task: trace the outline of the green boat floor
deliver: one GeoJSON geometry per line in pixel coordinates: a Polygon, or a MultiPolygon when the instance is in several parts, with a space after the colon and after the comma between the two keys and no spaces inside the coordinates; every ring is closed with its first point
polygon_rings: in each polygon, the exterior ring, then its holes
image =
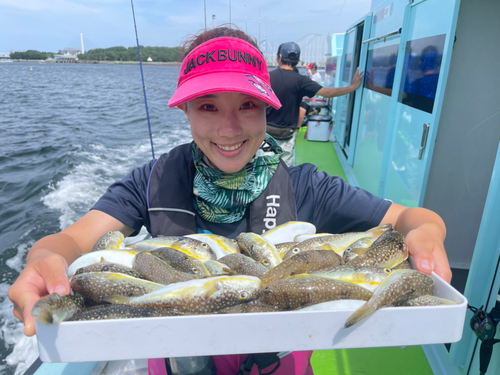
{"type": "Polygon", "coordinates": [[[429,364],[421,346],[409,346],[405,347],[390,347],[370,348],[348,349],[324,350],[314,350],[311,360],[314,375],[356,375],[360,374],[375,375],[433,375],[433,372],[429,364]]]}
{"type": "MultiPolygon", "coordinates": [[[[314,351],[311,359],[314,375],[355,375],[359,374],[380,375],[432,375],[433,373],[421,346],[409,346],[407,347],[391,347],[321,350],[314,351]]],[[[332,175],[340,176],[347,181],[346,175],[334,147],[331,142],[309,141],[305,138],[305,127],[302,127],[297,134],[295,150],[295,165],[307,162],[317,165],[319,170],[323,170],[332,175]]]]}
{"type": "Polygon", "coordinates": [[[305,127],[301,127],[296,135],[295,156],[295,165],[301,164],[306,162],[315,164],[319,169],[333,175],[341,176],[344,180],[348,181],[339,159],[332,143],[328,141],[327,142],[315,141],[308,141],[304,136],[306,131],[305,127]]]}

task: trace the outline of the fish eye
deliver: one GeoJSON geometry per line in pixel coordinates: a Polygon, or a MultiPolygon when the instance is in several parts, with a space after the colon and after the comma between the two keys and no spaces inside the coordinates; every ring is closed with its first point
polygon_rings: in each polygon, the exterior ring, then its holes
{"type": "Polygon", "coordinates": [[[208,244],[207,243],[203,243],[202,242],[201,247],[206,248],[208,247],[208,244]]]}
{"type": "Polygon", "coordinates": [[[351,251],[351,247],[348,247],[345,251],[346,253],[347,251],[347,253],[351,251]]]}
{"type": "Polygon", "coordinates": [[[267,285],[264,289],[264,291],[269,291],[270,289],[269,285],[268,287],[267,285]]]}
{"type": "Polygon", "coordinates": [[[300,252],[300,249],[299,248],[295,248],[291,250],[293,254],[296,254],[300,252]]]}
{"type": "Polygon", "coordinates": [[[393,271],[391,269],[385,268],[384,271],[386,274],[389,274],[393,271]]]}
{"type": "Polygon", "coordinates": [[[246,292],[241,292],[240,295],[240,299],[246,299],[248,297],[248,293],[246,292]]]}
{"type": "Polygon", "coordinates": [[[266,260],[262,260],[261,262],[264,266],[268,266],[269,264],[270,263],[266,260]]]}
{"type": "Polygon", "coordinates": [[[192,268],[191,271],[193,274],[197,274],[201,271],[197,268],[192,268]]]}

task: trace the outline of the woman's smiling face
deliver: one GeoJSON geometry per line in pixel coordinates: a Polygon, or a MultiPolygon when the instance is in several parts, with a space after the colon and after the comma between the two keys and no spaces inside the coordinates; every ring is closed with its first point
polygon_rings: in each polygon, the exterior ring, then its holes
{"type": "Polygon", "coordinates": [[[253,157],[265,138],[266,130],[266,103],[250,95],[234,92],[222,92],[201,96],[179,106],[186,114],[191,126],[191,131],[194,141],[207,157],[213,165],[227,173],[237,172],[243,168],[253,157]]]}

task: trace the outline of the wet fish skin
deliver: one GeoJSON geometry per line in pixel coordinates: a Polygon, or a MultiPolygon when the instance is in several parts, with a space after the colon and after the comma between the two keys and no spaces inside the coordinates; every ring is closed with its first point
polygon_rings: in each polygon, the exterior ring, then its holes
{"type": "Polygon", "coordinates": [[[36,302],[32,309],[31,314],[35,321],[39,321],[47,325],[60,323],[60,322],[69,320],[73,316],[83,309],[85,305],[84,297],[78,294],[72,295],[64,295],[53,293],[48,296],[40,299],[36,302]]]}
{"type": "Polygon", "coordinates": [[[274,267],[279,264],[282,260],[275,246],[269,242],[261,236],[254,233],[249,232],[247,233],[242,233],[237,236],[236,240],[241,249],[248,254],[254,259],[262,263],[265,267],[269,269],[274,267]]]}
{"type": "Polygon", "coordinates": [[[101,296],[110,295],[139,296],[164,287],[164,285],[118,273],[106,272],[91,272],[72,276],[70,280],[71,287],[74,293],[82,294],[86,301],[90,301],[96,303],[101,303],[101,296]]]}
{"type": "Polygon", "coordinates": [[[113,249],[114,250],[119,249],[124,247],[123,243],[124,239],[124,234],[119,231],[109,231],[100,237],[93,247],[92,251],[107,250],[113,249]]]}
{"type": "Polygon", "coordinates": [[[133,243],[126,246],[127,249],[139,250],[148,251],[163,247],[171,247],[171,244],[183,238],[182,236],[156,236],[158,237],[151,238],[133,243]]]}
{"type": "Polygon", "coordinates": [[[265,304],[272,305],[282,310],[292,310],[323,302],[341,299],[356,299],[367,300],[371,297],[373,293],[367,289],[353,283],[323,277],[304,274],[299,274],[278,281],[264,288],[259,301],[265,304]]]}
{"type": "Polygon", "coordinates": [[[75,274],[76,270],[89,265],[92,264],[104,262],[109,262],[119,264],[131,268],[136,254],[140,252],[136,250],[100,250],[83,254],[72,263],[68,266],[67,275],[70,277],[75,274]]]}
{"type": "Polygon", "coordinates": [[[244,303],[233,306],[217,311],[218,314],[222,314],[245,313],[249,313],[270,312],[278,312],[282,310],[274,306],[261,303],[244,303]]]}
{"type": "Polygon", "coordinates": [[[408,249],[403,236],[400,232],[394,231],[390,231],[382,234],[370,247],[365,253],[350,261],[348,264],[360,266],[376,266],[386,268],[392,268],[408,258],[408,249]]]}
{"type": "Polygon", "coordinates": [[[341,280],[360,284],[365,283],[373,285],[379,284],[392,272],[391,270],[373,266],[356,266],[349,264],[345,264],[310,272],[309,274],[341,280]]]}
{"type": "Polygon", "coordinates": [[[211,276],[233,275],[237,274],[236,272],[232,270],[225,264],[218,261],[212,260],[208,260],[204,262],[204,264],[207,268],[209,271],[211,276]]]}
{"type": "Polygon", "coordinates": [[[103,261],[105,262],[96,263],[80,268],[76,270],[75,275],[92,272],[110,272],[126,274],[126,275],[138,278],[143,278],[140,274],[131,268],[123,266],[119,264],[103,261]]]}
{"type": "Polygon", "coordinates": [[[187,237],[183,237],[177,241],[173,242],[170,246],[171,247],[185,252],[203,261],[206,260],[217,260],[217,257],[214,252],[209,245],[205,242],[200,241],[196,239],[187,237]]]}
{"type": "Polygon", "coordinates": [[[180,250],[169,247],[162,247],[150,251],[150,253],[156,256],[167,263],[174,268],[180,271],[192,274],[203,276],[209,276],[210,274],[203,262],[203,261],[195,257],[180,250]]]}
{"type": "Polygon", "coordinates": [[[373,243],[377,239],[370,237],[363,237],[354,242],[347,247],[344,251],[342,255],[343,260],[344,264],[349,262],[358,256],[365,253],[368,249],[373,243]]]}
{"type": "Polygon", "coordinates": [[[198,233],[194,234],[186,235],[185,237],[193,238],[206,243],[211,247],[215,254],[217,259],[228,254],[235,253],[240,253],[240,248],[236,241],[221,235],[217,235],[212,233],[198,233]]]}
{"type": "Polygon", "coordinates": [[[94,308],[84,309],[70,319],[70,321],[84,321],[95,320],[118,319],[140,318],[145,317],[151,317],[174,316],[183,315],[183,314],[174,310],[163,309],[125,305],[103,305],[95,306],[94,308]]]}
{"type": "Polygon", "coordinates": [[[269,270],[262,264],[254,259],[242,254],[229,254],[219,259],[219,262],[225,264],[232,270],[238,274],[243,275],[248,275],[252,276],[259,277],[269,270]]]}
{"type": "Polygon", "coordinates": [[[456,302],[443,298],[431,295],[424,295],[419,297],[407,300],[399,304],[399,306],[435,306],[452,305],[456,304],[456,302]]]}
{"type": "Polygon", "coordinates": [[[314,271],[338,265],[342,263],[341,257],[336,253],[330,250],[311,250],[299,253],[285,260],[264,274],[260,277],[263,287],[265,287],[281,279],[295,274],[306,273],[310,273],[314,271]]]}
{"type": "Polygon", "coordinates": [[[401,269],[393,271],[379,286],[375,291],[372,298],[371,298],[348,318],[343,328],[350,327],[372,314],[379,309],[388,306],[396,306],[410,299],[433,293],[434,285],[433,279],[429,276],[416,270],[401,269]]]}
{"type": "MultiPolygon", "coordinates": [[[[286,251],[286,253],[284,253],[282,257],[282,261],[283,261],[287,260],[296,255],[304,251],[313,250],[315,249],[301,249],[297,244],[286,251]]],[[[332,251],[330,250],[329,250],[327,251],[332,251]]]]}
{"type": "Polygon", "coordinates": [[[313,238],[318,238],[324,236],[329,236],[333,234],[334,233],[305,233],[294,236],[293,242],[294,241],[299,243],[313,238]]]}
{"type": "Polygon", "coordinates": [[[403,260],[402,262],[395,266],[391,268],[391,270],[402,269],[413,269],[408,261],[409,260],[403,260]]]}
{"type": "Polygon", "coordinates": [[[385,224],[370,229],[364,232],[350,232],[339,234],[324,235],[308,239],[299,243],[293,250],[298,249],[295,253],[314,249],[331,250],[338,252],[342,252],[351,244],[358,239],[366,237],[373,237],[377,238],[387,231],[392,230],[392,224],[385,224]]]}
{"type": "Polygon", "coordinates": [[[141,275],[145,279],[157,283],[163,284],[165,285],[182,281],[186,281],[194,279],[204,278],[206,275],[198,273],[189,273],[180,271],[174,268],[168,263],[156,256],[148,252],[142,252],[137,254],[133,263],[133,269],[141,275]]]}
{"type": "Polygon", "coordinates": [[[217,276],[177,283],[169,285],[150,293],[137,297],[106,296],[102,298],[102,301],[118,304],[127,304],[137,306],[164,308],[173,309],[187,313],[212,313],[227,307],[256,299],[260,294],[262,289],[260,280],[257,277],[238,275],[236,276],[217,276]]]}
{"type": "Polygon", "coordinates": [[[264,238],[269,242],[275,245],[279,243],[288,242],[294,241],[294,237],[299,234],[308,233],[316,233],[316,228],[314,224],[308,222],[298,221],[291,221],[284,224],[279,225],[274,228],[263,233],[262,236],[264,238]]]}
{"type": "Polygon", "coordinates": [[[299,242],[293,242],[285,242],[276,244],[275,246],[279,253],[281,258],[283,259],[283,258],[288,251],[296,246],[299,242]]]}

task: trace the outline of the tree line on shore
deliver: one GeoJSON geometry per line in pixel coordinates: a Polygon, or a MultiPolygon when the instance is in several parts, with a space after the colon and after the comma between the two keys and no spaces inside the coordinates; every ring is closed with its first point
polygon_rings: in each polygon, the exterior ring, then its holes
{"type": "MultiPolygon", "coordinates": [[[[101,48],[92,49],[82,54],[78,54],[78,60],[84,60],[109,61],[139,61],[137,47],[129,47],[115,46],[117,47],[101,48]]],[[[182,47],[160,47],[140,46],[142,61],[146,61],[149,57],[156,62],[179,62],[183,60],[182,47]]],[[[45,60],[49,58],[53,58],[56,53],[50,52],[42,52],[34,50],[29,50],[22,52],[14,52],[10,53],[10,58],[14,60],[20,59],[25,60],[45,60]]]]}
{"type": "Polygon", "coordinates": [[[45,60],[48,58],[53,58],[55,54],[56,53],[50,52],[43,52],[35,50],[26,50],[28,51],[20,52],[14,52],[10,53],[10,59],[17,60],[17,59],[28,60],[45,60]]]}
{"type": "MultiPolygon", "coordinates": [[[[129,47],[127,48],[119,46],[102,49],[100,48],[90,50],[77,56],[79,60],[117,61],[139,61],[137,47],[129,47]]],[[[140,46],[141,54],[141,60],[146,61],[149,57],[156,62],[171,62],[182,61],[182,52],[181,47],[160,47],[140,46]]]]}

